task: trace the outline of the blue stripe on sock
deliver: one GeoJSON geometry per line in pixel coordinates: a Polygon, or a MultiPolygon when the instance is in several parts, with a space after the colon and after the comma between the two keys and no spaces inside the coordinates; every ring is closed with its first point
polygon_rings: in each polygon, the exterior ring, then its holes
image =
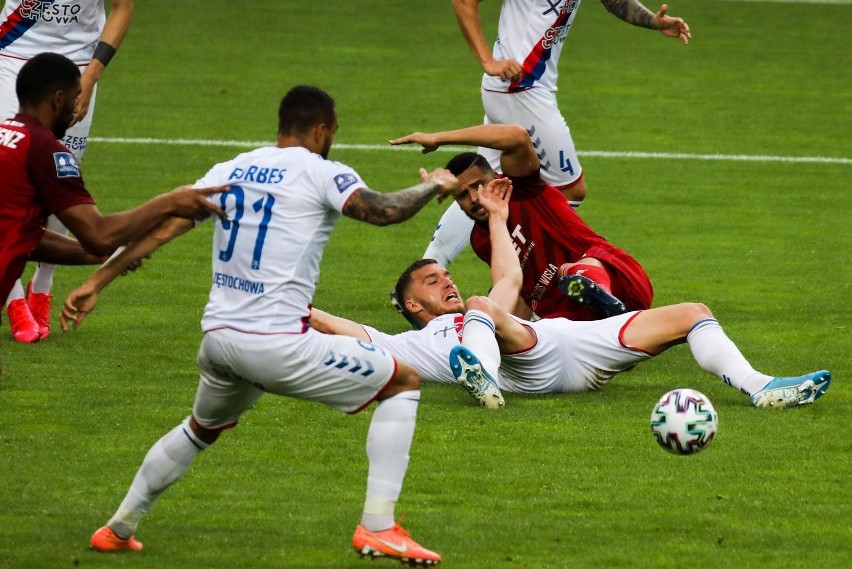
{"type": "Polygon", "coordinates": [[[687,336],[698,330],[707,326],[719,326],[718,321],[714,318],[709,318],[698,321],[689,331],[687,336]]]}
{"type": "Polygon", "coordinates": [[[491,320],[475,314],[467,314],[464,319],[464,325],[466,326],[470,322],[478,322],[483,324],[487,326],[490,330],[494,331],[495,327],[493,321],[491,320]]]}

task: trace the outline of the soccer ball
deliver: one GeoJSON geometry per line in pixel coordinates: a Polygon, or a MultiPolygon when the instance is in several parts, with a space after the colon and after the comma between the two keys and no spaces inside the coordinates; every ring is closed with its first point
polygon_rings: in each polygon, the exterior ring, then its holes
{"type": "Polygon", "coordinates": [[[652,411],[651,420],[651,430],[658,444],[664,449],[674,454],[685,455],[697,453],[708,446],[716,434],[718,423],[718,416],[712,404],[704,394],[691,389],[681,388],[669,392],[662,396],[652,411]]]}

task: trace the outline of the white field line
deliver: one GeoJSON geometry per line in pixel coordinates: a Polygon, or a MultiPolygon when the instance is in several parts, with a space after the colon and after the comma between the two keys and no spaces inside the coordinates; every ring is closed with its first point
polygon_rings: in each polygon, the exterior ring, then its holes
{"type": "MultiPolygon", "coordinates": [[[[703,154],[617,151],[592,151],[578,151],[579,156],[614,158],[722,161],[771,162],[841,164],[852,164],[852,158],[809,156],[741,155],[719,154],[703,154]]],[[[185,146],[208,146],[254,148],[272,145],[270,141],[211,140],[101,137],[90,137],[89,142],[112,144],[139,144],[185,146]]],[[[335,149],[381,151],[397,151],[420,152],[420,147],[416,145],[397,146],[364,144],[334,144],[335,149]]],[[[437,151],[448,152],[458,152],[469,150],[471,147],[455,146],[443,146],[437,151]]]]}

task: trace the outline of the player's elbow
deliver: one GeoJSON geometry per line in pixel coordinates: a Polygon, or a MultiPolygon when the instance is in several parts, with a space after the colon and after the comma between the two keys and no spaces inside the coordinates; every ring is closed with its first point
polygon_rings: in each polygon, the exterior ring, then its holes
{"type": "Polygon", "coordinates": [[[529,132],[523,126],[517,125],[505,125],[503,137],[512,145],[515,146],[523,146],[531,144],[529,132]]]}
{"type": "Polygon", "coordinates": [[[100,256],[107,256],[112,254],[121,244],[109,236],[96,234],[86,236],[78,235],[78,240],[85,251],[90,254],[100,256]]]}

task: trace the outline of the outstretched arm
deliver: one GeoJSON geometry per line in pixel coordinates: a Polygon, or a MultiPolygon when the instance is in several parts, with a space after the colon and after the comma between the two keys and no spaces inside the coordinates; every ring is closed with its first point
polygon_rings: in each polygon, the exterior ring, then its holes
{"type": "Polygon", "coordinates": [[[434,196],[438,196],[439,202],[452,193],[457,187],[457,180],[450,172],[444,169],[438,169],[429,173],[420,168],[421,183],[413,187],[390,193],[381,193],[365,188],[355,191],[345,203],[342,212],[347,217],[379,226],[383,226],[402,222],[410,218],[426,205],[434,196]]]}
{"type": "Polygon", "coordinates": [[[489,124],[475,126],[456,130],[433,133],[422,133],[418,132],[390,141],[391,145],[414,144],[421,144],[424,154],[434,151],[441,146],[455,144],[487,147],[501,151],[501,170],[506,176],[521,177],[538,171],[540,162],[528,133],[523,127],[516,125],[489,124]]]}
{"type": "Polygon", "coordinates": [[[311,327],[322,333],[348,336],[370,342],[370,338],[362,325],[350,320],[330,314],[314,307],[311,308],[310,323],[311,327]]]}
{"type": "Polygon", "coordinates": [[[174,217],[165,221],[145,236],[117,252],[100,267],[78,288],[70,292],[65,301],[61,312],[60,321],[63,331],[67,331],[69,321],[76,329],[96,306],[98,293],[117,277],[136,266],[143,259],[176,237],[189,231],[194,225],[190,220],[174,217]]]}
{"type": "Polygon", "coordinates": [[[109,255],[118,247],[138,238],[172,216],[194,219],[202,219],[213,213],[224,219],[226,215],[221,208],[208,201],[207,197],[227,190],[228,186],[202,189],[195,189],[189,186],[182,186],[170,192],[156,196],[147,202],[131,210],[102,216],[94,204],[79,204],[55,213],[60,221],[77,237],[84,249],[91,253],[103,255],[109,255]]]}
{"type": "Polygon", "coordinates": [[[478,192],[480,205],[489,213],[488,221],[491,246],[491,262],[492,288],[488,296],[496,305],[506,312],[512,312],[517,305],[523,277],[520,263],[507,227],[508,213],[508,204],[513,190],[509,178],[501,178],[492,181],[478,192]]]}
{"type": "Polygon", "coordinates": [[[130,26],[134,7],[134,0],[112,0],[110,10],[105,23],[95,55],[81,75],[81,93],[77,100],[74,119],[76,123],[82,120],[88,112],[95,85],[99,79],[115,52],[120,46],[130,26]]]}
{"type": "Polygon", "coordinates": [[[484,72],[491,76],[498,76],[504,81],[514,81],[520,78],[522,71],[522,66],[516,61],[511,59],[499,60],[494,59],[492,52],[487,43],[483,33],[478,5],[481,0],[453,0],[453,8],[461,31],[474,56],[480,64],[484,72]]]}
{"type": "Polygon", "coordinates": [[[606,9],[625,22],[641,27],[658,30],[666,36],[680,39],[684,44],[688,44],[691,35],[689,27],[682,18],[671,17],[666,14],[668,8],[666,4],[662,5],[658,13],[654,14],[637,0],[600,0],[606,9]]]}
{"type": "Polygon", "coordinates": [[[39,244],[29,257],[30,260],[52,264],[71,265],[85,265],[102,263],[106,260],[105,256],[91,254],[85,251],[78,241],[50,230],[46,230],[39,244]]]}

